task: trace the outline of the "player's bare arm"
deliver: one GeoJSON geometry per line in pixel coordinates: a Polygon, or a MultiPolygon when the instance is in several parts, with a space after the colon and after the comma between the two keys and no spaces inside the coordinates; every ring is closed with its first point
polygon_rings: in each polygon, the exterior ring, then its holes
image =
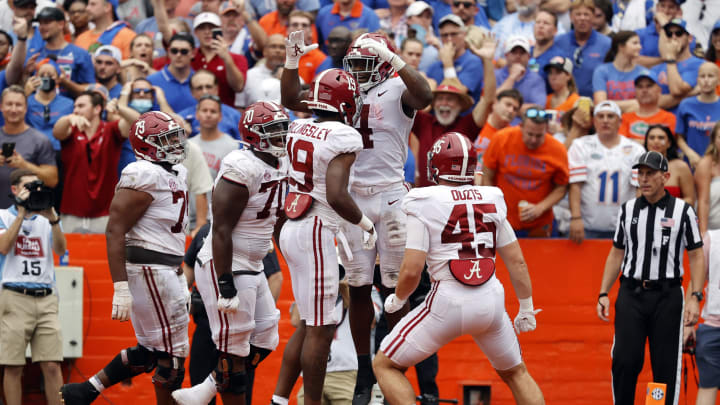
{"type": "Polygon", "coordinates": [[[148,193],[127,188],[121,188],[116,191],[111,203],[109,210],[109,218],[106,230],[107,250],[108,262],[113,282],[128,281],[125,266],[125,235],[138,221],[143,215],[153,201],[152,196],[148,193]]]}
{"type": "Polygon", "coordinates": [[[326,174],[326,194],[329,205],[344,219],[353,224],[358,224],[364,215],[350,195],[348,191],[348,184],[350,171],[351,167],[355,160],[355,153],[345,153],[337,156],[331,160],[328,166],[326,174]]]}
{"type": "Polygon", "coordinates": [[[289,34],[286,40],[286,62],[281,77],[281,104],[287,108],[296,111],[310,112],[306,105],[300,102],[307,97],[307,91],[302,91],[298,71],[298,67],[299,59],[306,53],[318,47],[318,45],[314,44],[306,46],[304,40],[304,35],[303,31],[296,31],[289,34]]]}
{"type": "Polygon", "coordinates": [[[212,206],[213,218],[222,219],[217,221],[212,221],[212,245],[213,259],[215,271],[219,279],[224,275],[232,276],[232,253],[233,249],[232,238],[232,232],[240,218],[247,204],[249,197],[249,191],[245,185],[234,183],[223,178],[217,184],[213,192],[212,206]]]}
{"type": "Polygon", "coordinates": [[[606,261],[601,283],[600,292],[597,305],[597,313],[599,318],[604,321],[608,322],[610,313],[610,303],[609,299],[606,295],[616,280],[621,270],[621,266],[624,255],[624,250],[613,246],[610,251],[606,261]]]}
{"type": "Polygon", "coordinates": [[[405,251],[398,278],[398,282],[395,291],[397,298],[405,302],[415,290],[419,284],[427,256],[427,252],[415,249],[405,249],[405,251]]]}
{"type": "Polygon", "coordinates": [[[510,279],[518,299],[525,299],[532,296],[532,288],[531,281],[526,263],[519,244],[517,240],[509,244],[497,248],[497,252],[500,256],[507,267],[510,279]]]}

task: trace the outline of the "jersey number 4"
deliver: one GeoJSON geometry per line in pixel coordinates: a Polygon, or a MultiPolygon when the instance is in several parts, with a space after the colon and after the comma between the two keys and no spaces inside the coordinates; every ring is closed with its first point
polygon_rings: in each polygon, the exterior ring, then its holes
{"type": "Polygon", "coordinates": [[[441,234],[441,243],[461,243],[461,247],[458,251],[459,259],[468,259],[480,257],[491,258],[495,256],[495,251],[496,229],[495,223],[491,222],[487,223],[483,221],[483,214],[496,213],[496,208],[494,204],[458,204],[454,206],[450,216],[441,234]],[[478,243],[478,235],[484,233],[492,233],[492,247],[486,247],[485,243],[478,243]]]}

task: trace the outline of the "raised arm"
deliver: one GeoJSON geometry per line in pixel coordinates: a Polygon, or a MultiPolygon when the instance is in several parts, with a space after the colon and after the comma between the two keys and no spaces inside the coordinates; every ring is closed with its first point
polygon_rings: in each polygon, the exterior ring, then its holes
{"type": "Polygon", "coordinates": [[[306,91],[302,91],[298,71],[299,59],[306,53],[318,47],[318,45],[314,44],[307,46],[304,43],[304,35],[303,31],[297,31],[290,33],[286,42],[286,62],[281,77],[281,101],[282,105],[291,110],[297,111],[310,112],[306,105],[300,101],[306,98],[306,91]]]}
{"type": "Polygon", "coordinates": [[[493,58],[496,51],[497,41],[489,34],[484,34],[481,47],[476,48],[468,42],[468,46],[471,51],[482,59],[483,63],[483,82],[484,84],[482,97],[476,105],[472,112],[475,124],[479,127],[483,127],[489,114],[490,108],[495,99],[497,85],[494,71],[493,58]]]}
{"type": "Polygon", "coordinates": [[[13,29],[17,37],[16,45],[14,46],[10,60],[6,68],[6,81],[8,85],[17,84],[21,81],[23,73],[23,69],[26,57],[28,28],[25,18],[13,17],[13,29]]]}

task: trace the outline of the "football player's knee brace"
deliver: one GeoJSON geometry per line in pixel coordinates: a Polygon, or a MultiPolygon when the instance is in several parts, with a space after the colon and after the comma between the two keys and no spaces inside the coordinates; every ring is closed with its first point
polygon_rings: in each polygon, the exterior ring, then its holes
{"type": "Polygon", "coordinates": [[[185,371],[184,364],[184,360],[185,359],[167,355],[169,356],[164,358],[170,358],[171,362],[170,365],[165,365],[158,363],[155,373],[153,376],[152,380],[155,385],[172,391],[176,390],[180,388],[184,379],[185,371]]]}
{"type": "MultiPolygon", "coordinates": [[[[236,395],[240,395],[245,393],[248,382],[246,371],[233,372],[233,361],[232,357],[225,353],[221,353],[218,365],[215,370],[215,374],[216,388],[218,393],[228,393],[236,395]]],[[[247,359],[244,359],[247,363],[247,359]]]]}
{"type": "Polygon", "coordinates": [[[129,370],[131,375],[128,377],[133,377],[141,374],[150,372],[156,367],[157,359],[154,352],[138,344],[134,347],[121,350],[120,356],[123,365],[129,370]]]}
{"type": "Polygon", "coordinates": [[[273,350],[258,347],[250,344],[250,351],[248,356],[246,359],[246,367],[251,368],[256,368],[260,362],[262,362],[273,350]]]}

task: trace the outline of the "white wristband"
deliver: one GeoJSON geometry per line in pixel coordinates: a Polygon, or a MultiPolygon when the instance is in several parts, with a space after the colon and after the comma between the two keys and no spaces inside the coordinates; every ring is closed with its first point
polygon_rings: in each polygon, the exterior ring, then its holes
{"type": "Polygon", "coordinates": [[[286,69],[298,69],[299,63],[299,59],[291,58],[286,58],[286,61],[284,67],[286,69]]]}
{"type": "Polygon", "coordinates": [[[406,62],[401,59],[398,55],[394,55],[392,59],[390,61],[391,66],[393,67],[396,72],[398,72],[405,67],[406,63],[406,62]]]}
{"type": "Polygon", "coordinates": [[[115,282],[113,283],[114,289],[114,291],[129,291],[129,285],[128,281],[118,281],[120,282],[115,282]]]}
{"type": "Polygon", "coordinates": [[[445,79],[453,78],[457,78],[457,74],[455,68],[453,67],[443,68],[443,74],[445,79]]]}
{"type": "Polygon", "coordinates": [[[534,310],[533,302],[532,297],[531,297],[523,299],[519,299],[520,309],[519,307],[519,312],[533,312],[534,310]]]}
{"type": "Polygon", "coordinates": [[[373,229],[373,223],[364,213],[360,221],[360,222],[356,224],[359,226],[364,230],[368,232],[373,229]]]}

